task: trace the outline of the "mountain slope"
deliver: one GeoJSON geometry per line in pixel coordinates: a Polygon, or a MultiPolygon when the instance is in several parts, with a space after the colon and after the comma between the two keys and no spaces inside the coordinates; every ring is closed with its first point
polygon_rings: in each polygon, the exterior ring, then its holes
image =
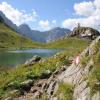
{"type": "Polygon", "coordinates": [[[34,42],[29,39],[26,38],[22,36],[15,32],[11,29],[5,24],[0,22],[0,48],[19,48],[30,47],[34,47],[38,45],[39,43],[34,42]]]}
{"type": "Polygon", "coordinates": [[[46,40],[46,34],[42,32],[35,30],[31,30],[31,29],[27,24],[23,24],[18,27],[18,28],[21,35],[29,38],[32,40],[41,42],[45,42],[46,40]]]}
{"type": "Polygon", "coordinates": [[[4,13],[0,11],[0,15],[3,19],[5,24],[12,29],[17,32],[19,32],[18,27],[15,25],[17,24],[15,24],[10,20],[6,17],[4,13]]]}
{"type": "Polygon", "coordinates": [[[71,32],[69,29],[59,28],[59,27],[52,29],[51,30],[42,32],[37,30],[32,30],[27,24],[23,24],[19,26],[16,25],[3,14],[4,13],[0,11],[0,16],[4,19],[4,23],[9,27],[21,35],[28,38],[32,39],[33,41],[44,42],[49,42],[60,38],[67,35],[67,34],[71,32]]]}
{"type": "Polygon", "coordinates": [[[42,32],[40,31],[35,30],[31,30],[29,26],[25,24],[20,25],[18,28],[21,35],[22,33],[22,35],[27,37],[33,40],[43,42],[51,42],[52,41],[60,38],[68,35],[71,31],[68,29],[66,29],[58,27],[51,29],[52,30],[42,32]]]}
{"type": "Polygon", "coordinates": [[[47,39],[46,37],[46,42],[50,42],[56,40],[65,36],[66,38],[70,33],[71,31],[68,29],[57,27],[55,28],[50,30],[45,33],[48,34],[47,39]]]}
{"type": "Polygon", "coordinates": [[[56,40],[56,41],[45,44],[45,46],[43,47],[48,48],[53,48],[66,49],[73,49],[71,48],[76,49],[74,48],[78,49],[80,46],[80,48],[85,45],[89,43],[89,41],[80,39],[75,37],[67,37],[69,38],[64,38],[56,40]]]}

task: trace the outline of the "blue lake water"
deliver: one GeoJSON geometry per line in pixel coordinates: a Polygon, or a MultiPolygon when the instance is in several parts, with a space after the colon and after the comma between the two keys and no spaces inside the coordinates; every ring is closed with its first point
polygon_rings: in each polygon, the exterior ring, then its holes
{"type": "Polygon", "coordinates": [[[29,59],[35,55],[37,55],[43,57],[49,57],[55,54],[61,50],[51,49],[28,49],[26,50],[20,50],[10,51],[12,50],[8,51],[0,51],[0,66],[8,66],[8,67],[12,66],[10,67],[25,63],[26,60],[29,59]]]}

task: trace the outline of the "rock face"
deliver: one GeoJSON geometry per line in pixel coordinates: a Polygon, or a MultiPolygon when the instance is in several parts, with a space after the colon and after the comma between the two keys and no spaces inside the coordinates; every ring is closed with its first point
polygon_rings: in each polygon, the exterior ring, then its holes
{"type": "Polygon", "coordinates": [[[80,38],[89,39],[93,40],[94,39],[100,35],[100,33],[96,30],[92,28],[86,27],[77,27],[79,28],[74,28],[74,29],[71,34],[70,36],[76,36],[80,38]]]}
{"type": "MultiPolygon", "coordinates": [[[[88,76],[90,73],[93,67],[94,63],[92,59],[91,58],[85,66],[84,68],[83,66],[80,62],[78,65],[73,64],[65,71],[58,77],[59,81],[63,81],[65,83],[69,83],[74,85],[75,87],[73,96],[73,100],[91,100],[90,97],[90,87],[88,87],[88,85],[87,81],[88,81],[86,77],[88,77],[88,76]]],[[[94,40],[89,47],[86,48],[81,54],[81,60],[83,57],[90,56],[90,57],[95,53],[93,49],[93,48],[96,44],[96,43],[100,41],[100,36],[94,40]]],[[[92,98],[94,100],[94,98],[96,98],[95,100],[100,100],[100,93],[96,93],[92,98]]]]}

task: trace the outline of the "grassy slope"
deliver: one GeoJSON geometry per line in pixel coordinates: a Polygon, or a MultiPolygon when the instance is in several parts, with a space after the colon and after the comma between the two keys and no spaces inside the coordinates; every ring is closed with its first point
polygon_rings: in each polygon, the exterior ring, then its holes
{"type": "MultiPolygon", "coordinates": [[[[85,48],[88,46],[89,42],[87,41],[76,38],[69,38],[61,40],[60,40],[42,45],[43,48],[52,48],[61,49],[65,49],[64,51],[56,55],[56,57],[52,57],[48,58],[43,62],[40,62],[35,64],[31,66],[28,66],[26,67],[22,65],[18,68],[10,70],[11,71],[4,72],[0,72],[0,98],[4,94],[8,93],[9,90],[17,89],[20,88],[20,82],[24,81],[24,80],[32,78],[33,75],[38,77],[42,75],[47,70],[54,71],[62,65],[68,65],[70,63],[69,58],[70,57],[74,57],[85,48]],[[11,87],[9,88],[8,84],[10,83],[13,82],[13,86],[11,89],[11,87]]],[[[30,40],[23,37],[22,37],[12,30],[3,24],[0,23],[0,48],[12,48],[29,47],[33,47],[42,46],[39,43],[33,42],[30,40]]],[[[95,62],[94,69],[90,77],[89,78],[89,84],[93,91],[93,92],[100,91],[100,88],[95,86],[95,82],[98,81],[100,81],[100,50],[99,48],[99,52],[94,55],[94,57],[93,57],[95,62]]],[[[60,88],[59,87],[59,91],[61,91],[65,93],[65,97],[71,95],[72,90],[71,92],[70,88],[64,88],[68,86],[62,84],[60,88]],[[70,91],[67,95],[67,91],[70,90],[70,91]]],[[[100,43],[96,46],[99,47],[100,47],[100,43]]]]}
{"type": "Polygon", "coordinates": [[[65,49],[65,51],[63,53],[67,54],[67,56],[74,56],[81,52],[82,50],[88,46],[90,42],[86,40],[83,40],[75,37],[71,37],[69,38],[63,39],[55,41],[55,42],[48,43],[43,47],[47,48],[51,48],[60,49],[65,49]]]}
{"type": "MultiPolygon", "coordinates": [[[[18,89],[20,86],[20,82],[24,81],[24,80],[32,78],[33,74],[34,76],[38,76],[38,77],[42,75],[42,74],[46,72],[46,70],[50,70],[52,72],[56,70],[58,68],[63,65],[69,65],[70,62],[69,59],[70,56],[74,57],[76,55],[85,48],[87,47],[88,43],[87,41],[82,40],[75,38],[71,38],[69,39],[61,40],[51,43],[44,45],[46,49],[47,48],[55,48],[54,46],[56,46],[56,48],[66,48],[63,52],[57,54],[56,56],[45,59],[45,61],[44,62],[40,62],[35,64],[31,66],[24,67],[22,64],[21,67],[19,67],[13,70],[5,72],[1,72],[0,75],[0,92],[1,96],[7,92],[8,92],[9,88],[7,87],[9,83],[13,82],[13,87],[14,89],[18,89]],[[56,45],[57,44],[59,45],[56,45]]],[[[9,89],[12,90],[12,88],[9,89]]]]}
{"type": "Polygon", "coordinates": [[[29,39],[25,38],[21,36],[17,33],[15,32],[4,24],[2,23],[0,23],[0,48],[22,48],[26,47],[24,48],[29,47],[34,47],[39,46],[39,43],[34,42],[29,39]]]}
{"type": "Polygon", "coordinates": [[[89,84],[92,91],[91,90],[91,95],[92,95],[98,91],[100,92],[100,85],[97,85],[95,84],[98,83],[100,84],[100,41],[95,47],[96,52],[97,51],[93,56],[94,64],[94,68],[90,76],[89,77],[89,84]]]}
{"type": "Polygon", "coordinates": [[[49,43],[48,43],[44,46],[47,48],[59,48],[64,49],[75,48],[73,47],[78,48],[79,48],[80,45],[80,48],[84,46],[84,45],[88,43],[88,41],[84,40],[74,37],[68,37],[70,38],[62,39],[49,43]]]}

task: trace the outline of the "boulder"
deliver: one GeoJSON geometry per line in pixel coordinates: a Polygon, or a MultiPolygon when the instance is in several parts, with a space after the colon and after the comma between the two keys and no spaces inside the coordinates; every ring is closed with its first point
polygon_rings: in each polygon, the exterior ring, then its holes
{"type": "Polygon", "coordinates": [[[22,90],[27,91],[29,91],[34,82],[33,80],[27,80],[25,81],[20,84],[22,86],[20,86],[22,90]]]}
{"type": "Polygon", "coordinates": [[[43,71],[40,77],[42,79],[49,78],[52,73],[50,70],[46,70],[44,71],[43,71]]]}
{"type": "Polygon", "coordinates": [[[41,59],[41,57],[36,55],[34,56],[30,59],[25,62],[25,65],[30,65],[40,61],[41,59]]]}

